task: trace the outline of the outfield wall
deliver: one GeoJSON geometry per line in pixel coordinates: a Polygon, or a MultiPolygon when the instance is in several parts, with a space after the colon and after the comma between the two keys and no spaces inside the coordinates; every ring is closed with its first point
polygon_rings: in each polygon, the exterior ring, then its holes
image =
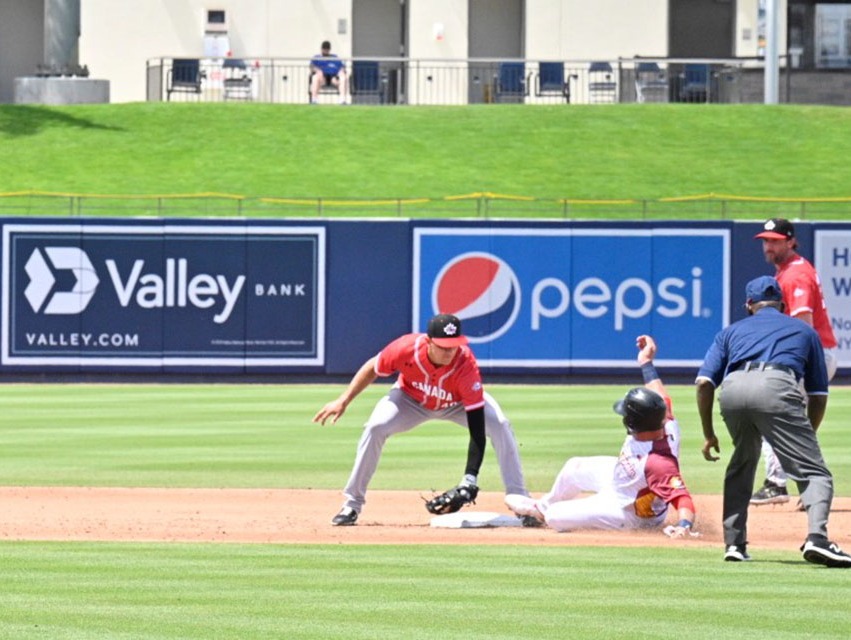
{"type": "MultiPolygon", "coordinates": [[[[422,328],[436,310],[458,313],[484,371],[496,375],[587,379],[595,375],[634,375],[635,335],[650,333],[660,341],[659,366],[687,375],[696,370],[716,331],[743,316],[743,287],[750,278],[771,272],[754,237],[761,225],[753,222],[669,222],[358,220],[221,221],[156,219],[2,218],[2,334],[0,338],[0,375],[29,374],[283,374],[348,376],[396,335],[422,328]]],[[[819,267],[840,347],[840,374],[851,374],[851,225],[798,223],[799,249],[819,267]]]]}

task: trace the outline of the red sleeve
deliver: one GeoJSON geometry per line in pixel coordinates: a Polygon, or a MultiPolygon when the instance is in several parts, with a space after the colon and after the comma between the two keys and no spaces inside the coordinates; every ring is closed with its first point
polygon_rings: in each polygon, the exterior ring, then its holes
{"type": "Polygon", "coordinates": [[[649,490],[667,503],[671,503],[675,499],[682,496],[691,496],[681,476],[676,459],[669,455],[663,455],[652,451],[648,457],[645,467],[645,475],[649,490]]]}
{"type": "Polygon", "coordinates": [[[409,347],[412,342],[410,335],[405,335],[396,339],[383,348],[376,361],[375,370],[377,375],[383,377],[387,377],[398,371],[400,367],[399,365],[404,353],[409,347]]]}
{"type": "Polygon", "coordinates": [[[818,298],[814,289],[815,280],[801,268],[790,270],[781,287],[787,308],[786,313],[793,317],[802,313],[813,313],[818,302],[818,298]]]}
{"type": "Polygon", "coordinates": [[[676,497],[671,501],[671,505],[678,510],[682,508],[685,508],[696,514],[696,509],[693,501],[690,495],[681,495],[676,497]]]}
{"type": "MultiPolygon", "coordinates": [[[[466,411],[474,410],[484,406],[484,392],[480,374],[477,363],[471,351],[464,354],[465,360],[458,370],[456,383],[460,399],[466,411]]],[[[466,346],[461,348],[468,349],[466,346]]]]}

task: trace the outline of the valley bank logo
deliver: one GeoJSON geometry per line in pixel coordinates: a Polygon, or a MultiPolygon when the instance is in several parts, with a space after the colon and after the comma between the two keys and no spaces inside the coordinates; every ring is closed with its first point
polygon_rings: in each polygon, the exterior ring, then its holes
{"type": "Polygon", "coordinates": [[[434,313],[457,314],[482,366],[529,367],[634,367],[635,337],[645,332],[654,335],[663,346],[661,365],[698,366],[715,333],[729,323],[729,229],[634,229],[494,228],[487,229],[419,228],[414,230],[413,329],[420,332],[434,313]]]}
{"type": "MultiPolygon", "coordinates": [[[[164,275],[151,272],[143,274],[146,263],[143,259],[136,259],[128,273],[122,274],[116,260],[108,258],[104,261],[115,295],[121,307],[125,308],[134,303],[144,309],[192,306],[199,309],[214,307],[221,297],[221,311],[212,316],[213,322],[219,324],[227,322],[240,296],[246,279],[244,275],[237,276],[231,283],[224,274],[200,273],[192,276],[189,271],[189,260],[182,258],[166,258],[164,275]]],[[[45,315],[73,315],[82,313],[90,302],[100,281],[88,255],[78,247],[47,247],[34,249],[25,266],[25,271],[30,280],[23,293],[35,313],[42,310],[45,315]],[[73,287],[68,291],[58,291],[57,276],[62,271],[70,272],[74,278],[73,287]],[[43,259],[45,254],[50,260],[52,267],[43,259]]]]}
{"type": "Polygon", "coordinates": [[[2,332],[0,350],[3,364],[52,364],[142,366],[184,365],[217,366],[324,365],[325,227],[197,225],[115,225],[3,224],[2,245],[2,332]]]}
{"type": "Polygon", "coordinates": [[[75,247],[46,247],[42,249],[35,248],[24,266],[29,279],[24,294],[34,312],[42,312],[49,315],[70,315],[82,313],[91,299],[99,283],[99,279],[89,258],[83,251],[75,247]],[[56,280],[55,271],[67,270],[73,274],[74,282],[70,291],[55,291],[56,280]]]}

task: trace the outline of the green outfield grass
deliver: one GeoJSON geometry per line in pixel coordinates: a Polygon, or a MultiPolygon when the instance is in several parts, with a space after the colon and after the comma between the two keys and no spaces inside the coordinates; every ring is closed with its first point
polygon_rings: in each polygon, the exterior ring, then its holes
{"type": "MultiPolygon", "coordinates": [[[[108,639],[419,638],[667,638],[687,632],[689,638],[847,638],[846,573],[806,565],[796,550],[757,551],[754,562],[742,565],[721,562],[721,550],[676,544],[669,548],[477,546],[474,539],[465,546],[231,545],[0,542],[0,638],[108,639]]],[[[385,386],[373,385],[358,398],[338,425],[322,427],[310,423],[312,414],[344,385],[218,385],[0,384],[1,485],[340,488],[348,476],[362,423],[385,386]]],[[[544,492],[567,456],[617,452],[624,433],[610,406],[628,386],[555,386],[489,385],[514,423],[531,489],[544,492]]],[[[466,433],[455,425],[432,422],[388,441],[373,489],[440,489],[456,481],[465,461],[466,433]]],[[[724,463],[704,463],[699,452],[701,439],[690,385],[670,388],[684,432],[682,468],[694,493],[720,493],[724,463]]],[[[820,437],[840,495],[851,490],[851,389],[834,388],[820,437]]],[[[496,465],[489,455],[480,479],[483,489],[501,491],[496,465]]],[[[731,447],[719,420],[724,461],[731,447]]]]}
{"type": "Polygon", "coordinates": [[[846,640],[850,629],[847,614],[847,572],[806,566],[797,554],[764,551],[751,564],[722,563],[719,552],[676,545],[669,549],[586,548],[577,547],[361,546],[192,545],[0,543],[4,585],[0,597],[0,638],[55,640],[104,638],[141,640],[167,638],[187,640],[331,639],[560,639],[687,638],[720,640],[812,638],[846,640]]]}
{"type": "Polygon", "coordinates": [[[815,106],[716,105],[500,106],[496,105],[386,108],[363,107],[325,108],[307,105],[142,103],[138,104],[62,106],[0,105],[0,193],[26,190],[110,194],[152,194],[222,192],[254,197],[266,196],[322,198],[439,197],[480,192],[523,195],[540,198],[649,199],[710,193],[798,198],[849,197],[849,168],[842,160],[851,148],[851,109],[815,106]]]}
{"type": "MultiPolygon", "coordinates": [[[[337,425],[323,427],[310,422],[314,413],[343,389],[344,385],[107,385],[17,384],[0,386],[0,405],[4,410],[0,430],[0,485],[316,488],[340,489],[348,477],[363,422],[387,386],[374,384],[355,401],[337,425]]],[[[610,407],[630,386],[488,385],[514,425],[531,491],[544,492],[567,457],[579,455],[617,454],[625,432],[610,407]]],[[[467,432],[452,423],[430,422],[408,433],[389,439],[371,488],[427,490],[453,484],[461,477],[466,459],[467,432]]],[[[731,444],[719,416],[716,426],[722,447],[722,462],[708,463],[701,456],[702,437],[691,386],[671,386],[670,390],[683,431],[682,469],[693,492],[719,494],[731,444]]],[[[831,393],[827,415],[819,434],[839,495],[851,495],[851,431],[844,427],[851,421],[851,389],[837,387],[831,393]]],[[[488,452],[480,479],[483,490],[502,490],[495,458],[488,452]]]]}
{"type": "MultiPolygon", "coordinates": [[[[847,573],[805,565],[796,550],[760,551],[749,565],[722,563],[720,549],[535,547],[169,544],[1,542],[0,639],[88,639],[439,638],[632,638],[783,639],[848,637],[847,573]]],[[[846,157],[851,144],[851,110],[800,106],[640,105],[524,107],[346,108],[241,104],[133,104],[50,107],[0,105],[0,193],[29,190],[123,195],[216,192],[244,195],[315,198],[440,197],[483,191],[546,198],[654,198],[709,193],[797,198],[851,197],[846,157]]],[[[2,384],[0,393],[0,485],[341,488],[349,473],[362,424],[384,387],[370,387],[335,427],[311,425],[314,411],[341,391],[344,385],[164,385],[2,384]]],[[[617,452],[624,434],[610,406],[629,386],[488,386],[513,421],[531,491],[543,492],[567,456],[617,452]]],[[[457,481],[465,461],[466,433],[455,425],[431,423],[388,441],[373,489],[443,489],[457,481]]],[[[682,467],[692,492],[718,494],[731,445],[719,418],[723,461],[710,465],[699,455],[702,441],[690,385],[670,387],[684,432],[682,467]]],[[[835,388],[819,435],[840,496],[851,493],[851,389],[835,388]]],[[[484,491],[502,489],[490,450],[480,480],[484,491]]]]}

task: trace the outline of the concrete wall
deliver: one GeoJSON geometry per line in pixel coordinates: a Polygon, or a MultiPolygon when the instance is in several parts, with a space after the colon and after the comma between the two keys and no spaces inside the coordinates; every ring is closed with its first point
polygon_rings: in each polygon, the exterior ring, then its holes
{"type": "Polygon", "coordinates": [[[110,103],[110,90],[108,81],[88,78],[70,77],[20,77],[15,79],[15,92],[14,100],[16,104],[36,104],[55,105],[105,103],[110,103]]]}
{"type": "MultiPolygon", "coordinates": [[[[305,58],[315,54],[322,39],[331,40],[335,52],[344,57],[351,57],[353,2],[367,3],[372,0],[141,0],[129,4],[112,0],[81,0],[81,30],[78,60],[89,67],[92,78],[109,80],[112,102],[145,101],[146,61],[163,57],[203,57],[206,11],[219,8],[227,12],[230,51],[235,58],[305,58]]],[[[668,54],[668,0],[525,0],[524,57],[533,60],[585,60],[668,54]]],[[[407,0],[409,57],[417,59],[466,59],[469,54],[469,3],[465,0],[407,0]]],[[[0,102],[12,102],[14,77],[33,74],[44,55],[44,7],[49,0],[0,0],[0,102]]],[[[737,0],[735,51],[740,56],[755,55],[758,47],[757,18],[758,0],[737,0]]],[[[781,0],[780,14],[785,17],[786,1],[781,0]]],[[[785,34],[785,18],[779,32],[785,34]]]]}
{"type": "Polygon", "coordinates": [[[608,60],[639,55],[649,57],[667,55],[668,0],[598,0],[591,2],[580,0],[540,0],[527,3],[527,18],[526,57],[531,59],[608,60]]]}
{"type": "MultiPolygon", "coordinates": [[[[736,15],[736,32],[734,37],[735,55],[741,57],[749,57],[761,55],[759,49],[762,44],[759,37],[760,27],[758,20],[758,10],[759,0],[737,0],[736,15]]],[[[786,50],[787,17],[787,0],[780,0],[778,11],[778,50],[780,54],[784,54],[786,50]]]]}
{"type": "Polygon", "coordinates": [[[92,77],[110,79],[113,102],[145,101],[145,68],[147,60],[162,57],[203,57],[206,14],[207,9],[222,9],[226,11],[231,52],[234,57],[308,57],[318,53],[321,40],[331,40],[335,53],[344,57],[351,55],[351,0],[270,0],[266,2],[250,2],[240,0],[136,0],[130,16],[127,5],[110,0],[85,0],[82,4],[80,52],[80,63],[88,64],[92,77]],[[346,33],[338,33],[341,20],[344,25],[346,33]]]}
{"type": "Polygon", "coordinates": [[[42,1],[0,0],[0,103],[12,103],[14,99],[14,82],[17,77],[35,75],[37,66],[43,62],[44,38],[44,6],[42,1]]]}
{"type": "Polygon", "coordinates": [[[462,59],[468,56],[468,2],[456,0],[410,0],[409,13],[409,57],[414,58],[439,59],[462,59]]]}

